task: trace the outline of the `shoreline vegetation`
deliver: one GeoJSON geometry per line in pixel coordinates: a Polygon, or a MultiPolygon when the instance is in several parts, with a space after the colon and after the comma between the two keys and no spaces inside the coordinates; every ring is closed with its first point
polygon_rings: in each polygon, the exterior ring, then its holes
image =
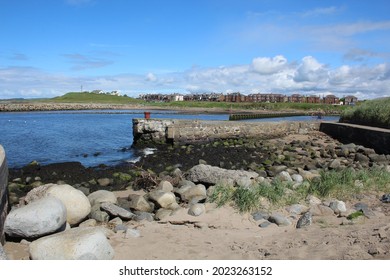
{"type": "Polygon", "coordinates": [[[29,99],[0,100],[0,112],[35,111],[79,110],[85,110],[108,109],[117,110],[121,109],[172,110],[197,112],[220,113],[233,113],[242,112],[246,113],[257,112],[300,112],[304,113],[313,112],[322,112],[326,114],[339,114],[344,110],[346,106],[341,106],[322,104],[296,103],[271,103],[219,102],[197,101],[153,102],[148,102],[133,98],[124,96],[114,96],[89,93],[76,93],[68,93],[62,96],[48,99],[29,99]]]}
{"type": "Polygon", "coordinates": [[[378,127],[390,129],[390,98],[381,98],[379,99],[371,100],[366,102],[359,106],[354,108],[350,108],[342,113],[341,116],[340,122],[350,123],[363,125],[370,126],[378,127]]]}

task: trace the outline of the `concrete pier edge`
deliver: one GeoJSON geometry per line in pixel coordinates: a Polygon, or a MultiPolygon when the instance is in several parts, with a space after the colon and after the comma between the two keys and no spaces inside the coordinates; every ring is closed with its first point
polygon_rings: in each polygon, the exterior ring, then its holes
{"type": "Polygon", "coordinates": [[[8,167],[5,153],[4,149],[0,144],[0,244],[4,244],[5,240],[4,235],[4,225],[5,221],[8,211],[8,167]]]}

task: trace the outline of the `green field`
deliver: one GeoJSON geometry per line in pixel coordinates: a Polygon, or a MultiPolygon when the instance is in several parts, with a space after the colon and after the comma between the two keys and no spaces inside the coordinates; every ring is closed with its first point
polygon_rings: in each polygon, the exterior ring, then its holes
{"type": "Polygon", "coordinates": [[[98,94],[86,92],[71,92],[61,96],[50,99],[45,100],[46,102],[67,103],[92,103],[115,104],[137,104],[142,102],[137,99],[129,97],[123,96],[118,96],[102,94],[98,94]]]}

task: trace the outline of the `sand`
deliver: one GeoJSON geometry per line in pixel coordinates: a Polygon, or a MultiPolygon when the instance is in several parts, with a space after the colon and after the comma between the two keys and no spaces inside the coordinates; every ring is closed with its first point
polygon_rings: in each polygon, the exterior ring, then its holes
{"type": "MultiPolygon", "coordinates": [[[[219,208],[212,204],[207,204],[207,212],[201,216],[195,217],[188,215],[185,209],[178,210],[174,215],[160,221],[148,222],[127,222],[128,227],[139,231],[141,237],[132,237],[126,238],[124,233],[113,233],[108,236],[109,240],[115,251],[115,260],[254,260],[258,259],[273,260],[343,260],[390,259],[390,205],[380,201],[381,193],[372,193],[360,197],[359,201],[367,204],[374,210],[375,216],[371,218],[361,217],[353,224],[348,224],[346,217],[328,216],[314,216],[312,225],[306,228],[296,229],[295,225],[299,217],[291,218],[292,226],[280,227],[273,224],[266,228],[259,228],[260,221],[255,221],[250,214],[242,214],[229,205],[219,208]]],[[[7,242],[4,247],[9,259],[17,260],[28,259],[28,244],[7,242]]],[[[116,192],[118,197],[127,197],[128,191],[116,192]]],[[[349,208],[358,201],[346,201],[349,208]]],[[[283,208],[274,210],[287,214],[283,208]]]]}

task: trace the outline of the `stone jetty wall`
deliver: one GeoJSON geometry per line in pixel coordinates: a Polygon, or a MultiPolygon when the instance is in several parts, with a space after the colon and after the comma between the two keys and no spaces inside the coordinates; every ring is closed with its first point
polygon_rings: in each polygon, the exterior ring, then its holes
{"type": "Polygon", "coordinates": [[[321,131],[338,140],[344,143],[353,143],[365,146],[366,147],[374,149],[378,154],[390,154],[390,130],[388,129],[378,128],[344,123],[322,122],[320,126],[320,131],[321,131]]]}
{"type": "Polygon", "coordinates": [[[172,119],[133,119],[133,128],[134,144],[151,143],[169,143],[180,144],[206,142],[214,140],[248,138],[269,139],[294,133],[297,134],[305,134],[310,131],[319,129],[320,122],[249,122],[227,121],[182,120],[172,119]]]}
{"type": "Polygon", "coordinates": [[[5,152],[2,146],[0,144],[0,243],[4,244],[4,224],[8,209],[8,187],[7,189],[8,181],[8,168],[5,155],[5,152]]]}

